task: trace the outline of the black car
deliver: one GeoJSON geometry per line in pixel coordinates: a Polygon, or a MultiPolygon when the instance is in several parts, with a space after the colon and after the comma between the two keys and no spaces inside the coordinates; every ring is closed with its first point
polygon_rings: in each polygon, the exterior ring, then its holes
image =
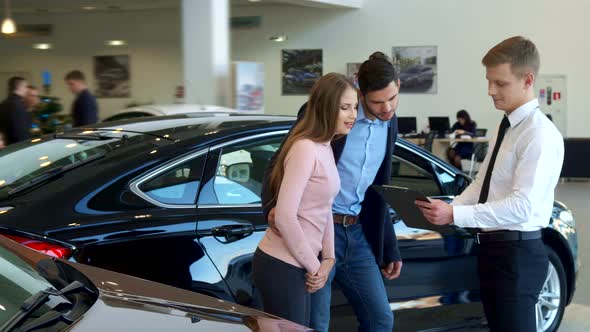
{"type": "MultiPolygon", "coordinates": [[[[250,280],[252,255],[267,226],[261,212],[260,191],[265,167],[294,121],[293,117],[232,115],[210,116],[185,114],[176,116],[147,118],[107,124],[84,130],[74,130],[10,146],[0,152],[0,233],[34,249],[71,260],[167,284],[250,306],[257,306],[257,300],[250,280]]],[[[410,228],[392,212],[404,265],[401,278],[386,283],[392,310],[396,311],[396,328],[402,331],[414,331],[440,327],[481,326],[483,315],[479,297],[475,253],[477,246],[472,235],[464,229],[455,228],[453,233],[444,235],[428,230],[410,228]]],[[[539,297],[538,316],[540,331],[555,331],[560,323],[565,307],[572,300],[579,266],[575,222],[571,212],[563,204],[555,202],[551,223],[543,232],[551,263],[545,287],[539,297]]],[[[415,145],[399,139],[394,150],[392,183],[422,192],[429,196],[449,200],[467,186],[470,179],[458,170],[415,145]]],[[[341,292],[336,288],[333,294],[333,324],[338,328],[353,318],[353,314],[341,292]]]]}
{"type": "Polygon", "coordinates": [[[199,294],[121,274],[44,255],[16,243],[4,237],[0,238],[0,331],[42,331],[46,332],[71,331],[97,332],[108,331],[179,331],[214,332],[220,331],[303,332],[311,330],[302,326],[252,309],[199,294]]]}

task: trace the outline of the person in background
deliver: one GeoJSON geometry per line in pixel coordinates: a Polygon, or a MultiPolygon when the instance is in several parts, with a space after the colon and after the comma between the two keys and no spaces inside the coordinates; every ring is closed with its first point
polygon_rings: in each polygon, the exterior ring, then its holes
{"type": "Polygon", "coordinates": [[[32,85],[28,85],[27,87],[27,91],[25,96],[24,99],[25,106],[28,112],[32,112],[36,110],[40,103],[41,102],[38,89],[34,86],[32,85]]]}
{"type": "Polygon", "coordinates": [[[31,115],[26,111],[26,107],[23,100],[27,93],[27,82],[24,78],[15,76],[10,78],[8,81],[8,96],[0,105],[0,131],[4,136],[4,141],[5,145],[13,144],[30,138],[30,130],[32,122],[31,115]]]}
{"type": "MultiPolygon", "coordinates": [[[[476,123],[471,118],[469,114],[466,110],[461,110],[457,112],[457,122],[453,125],[451,129],[456,138],[459,138],[464,135],[475,136],[476,128],[476,123]]],[[[461,163],[461,159],[469,159],[473,153],[473,143],[465,142],[460,142],[449,148],[447,152],[448,160],[456,167],[460,169],[462,168],[461,163]]]]}
{"type": "Polygon", "coordinates": [[[84,74],[80,70],[75,70],[68,73],[65,77],[65,82],[70,90],[76,97],[72,107],[73,127],[77,127],[91,125],[98,122],[98,106],[95,97],[90,92],[86,83],[84,74]]]}
{"type": "Polygon", "coordinates": [[[269,187],[272,200],[276,202],[275,225],[278,231],[268,228],[253,257],[252,272],[254,284],[261,297],[264,311],[308,327],[311,317],[311,294],[324,287],[335,264],[334,233],[334,223],[331,210],[334,199],[340,188],[340,181],[330,141],[350,132],[357,117],[358,96],[354,85],[341,74],[329,73],[318,80],[312,88],[306,112],[301,121],[296,124],[282,146],[270,174],[269,187]]]}
{"type": "Polygon", "coordinates": [[[24,102],[26,109],[30,116],[32,121],[31,126],[29,129],[32,137],[40,136],[42,134],[41,131],[38,120],[35,117],[34,111],[38,111],[41,103],[41,100],[39,95],[39,91],[36,87],[32,85],[27,85],[27,92],[24,98],[24,102]]]}

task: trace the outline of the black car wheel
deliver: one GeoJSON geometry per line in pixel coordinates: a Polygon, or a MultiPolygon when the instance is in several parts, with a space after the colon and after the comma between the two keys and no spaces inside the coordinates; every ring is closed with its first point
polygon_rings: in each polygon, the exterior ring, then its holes
{"type": "Polygon", "coordinates": [[[547,247],[549,262],[548,273],[536,306],[537,331],[550,332],[557,331],[562,320],[565,308],[567,290],[565,270],[558,255],[551,248],[547,247]]]}

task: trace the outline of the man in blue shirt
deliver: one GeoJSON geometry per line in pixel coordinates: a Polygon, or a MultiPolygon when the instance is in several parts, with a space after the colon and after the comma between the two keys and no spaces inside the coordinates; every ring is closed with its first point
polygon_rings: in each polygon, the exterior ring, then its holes
{"type": "MultiPolygon", "coordinates": [[[[334,202],[333,208],[335,228],[335,242],[336,264],[325,286],[312,295],[312,328],[321,331],[328,331],[330,315],[331,281],[335,279],[354,310],[359,323],[359,331],[391,331],[393,327],[393,317],[382,276],[390,280],[398,277],[401,271],[402,263],[395,234],[386,203],[369,185],[373,184],[382,185],[390,182],[393,149],[397,135],[397,119],[394,115],[398,105],[399,79],[395,68],[382,52],[377,52],[361,65],[358,74],[358,80],[361,99],[356,123],[347,137],[331,142],[341,181],[341,189],[334,202]]],[[[274,220],[274,203],[270,201],[267,188],[263,188],[262,199],[267,218],[272,228],[274,220]]],[[[297,115],[300,120],[305,109],[305,104],[297,115]]]]}

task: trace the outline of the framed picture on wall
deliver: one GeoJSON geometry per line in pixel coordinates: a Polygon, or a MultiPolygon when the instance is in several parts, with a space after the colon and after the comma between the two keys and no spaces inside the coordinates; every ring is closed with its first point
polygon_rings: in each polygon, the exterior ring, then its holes
{"type": "Polygon", "coordinates": [[[282,50],[282,95],[307,95],[314,84],[323,74],[323,70],[322,49],[310,49],[308,50],[282,50]]]}
{"type": "Polygon", "coordinates": [[[346,76],[351,80],[352,80],[355,85],[358,85],[358,71],[362,63],[347,63],[347,72],[346,76]]]}
{"type": "Polygon", "coordinates": [[[437,46],[412,46],[408,47],[392,47],[392,59],[397,68],[400,70],[400,75],[401,87],[400,92],[405,93],[437,93],[437,46]]]}
{"type": "Polygon", "coordinates": [[[105,56],[94,56],[95,93],[96,97],[101,98],[126,98],[130,97],[130,64],[129,55],[109,55],[105,56]]]}

